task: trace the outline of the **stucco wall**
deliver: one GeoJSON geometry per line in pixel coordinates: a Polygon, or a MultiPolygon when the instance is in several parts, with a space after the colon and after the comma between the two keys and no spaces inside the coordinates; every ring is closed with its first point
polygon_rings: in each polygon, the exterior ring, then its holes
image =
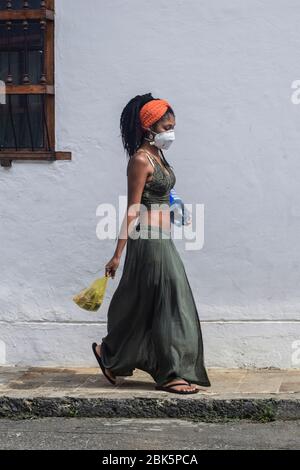
{"type": "Polygon", "coordinates": [[[126,159],[121,145],[119,122],[122,107],[135,95],[149,92],[169,100],[176,113],[176,141],[165,155],[175,168],[177,180],[176,189],[186,202],[205,204],[205,242],[200,251],[185,251],[181,241],[175,241],[182,256],[198,308],[203,331],[206,362],[207,366],[244,367],[299,367],[300,327],[299,319],[300,303],[300,259],[299,132],[300,106],[292,102],[292,83],[300,77],[298,28],[300,19],[300,3],[296,0],[247,0],[172,0],[127,0],[101,1],[61,0],[56,2],[56,149],[72,151],[72,162],[38,163],[14,162],[10,169],[0,168],[0,242],[1,256],[0,309],[0,363],[5,364],[58,365],[96,365],[91,349],[91,342],[105,336],[108,303],[120,278],[124,256],[116,278],[109,283],[105,303],[97,313],[85,312],[72,303],[71,296],[104,272],[104,264],[113,256],[115,240],[100,241],[96,235],[96,207],[103,202],[117,204],[119,195],[126,195],[126,159]]]}

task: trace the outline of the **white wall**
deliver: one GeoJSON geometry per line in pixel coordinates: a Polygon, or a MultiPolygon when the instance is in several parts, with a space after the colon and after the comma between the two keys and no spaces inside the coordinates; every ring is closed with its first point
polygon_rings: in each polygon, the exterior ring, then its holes
{"type": "Polygon", "coordinates": [[[106,335],[106,314],[109,301],[121,275],[124,256],[117,277],[109,283],[106,302],[97,313],[85,312],[72,303],[71,296],[104,272],[104,266],[111,257],[115,247],[114,240],[100,241],[96,236],[96,207],[103,202],[117,203],[119,195],[126,195],[126,159],[121,144],[118,119],[124,106],[134,95],[150,92],[155,96],[168,99],[176,112],[176,141],[166,155],[175,168],[177,180],[176,188],[187,203],[203,203],[205,207],[205,242],[202,251],[184,251],[182,242],[175,241],[182,256],[198,308],[202,326],[207,366],[242,367],[300,367],[296,349],[300,347],[300,288],[300,254],[299,135],[300,106],[291,102],[292,82],[300,77],[298,28],[300,19],[300,3],[296,0],[226,0],[151,0],[101,0],[59,0],[56,7],[56,130],[57,150],[72,150],[72,162],[38,163],[13,162],[11,169],[0,168],[0,244],[1,248],[0,321],[1,362],[6,364],[55,365],[96,365],[90,344],[106,335]]]}

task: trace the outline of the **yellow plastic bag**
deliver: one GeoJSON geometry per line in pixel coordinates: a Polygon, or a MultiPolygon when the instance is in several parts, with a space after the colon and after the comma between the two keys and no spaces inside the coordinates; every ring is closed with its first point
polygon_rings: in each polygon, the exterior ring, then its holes
{"type": "Polygon", "coordinates": [[[102,304],[109,276],[106,275],[101,278],[96,279],[90,286],[80,291],[77,295],[73,296],[73,301],[80,307],[86,310],[91,311],[97,311],[102,304]]]}

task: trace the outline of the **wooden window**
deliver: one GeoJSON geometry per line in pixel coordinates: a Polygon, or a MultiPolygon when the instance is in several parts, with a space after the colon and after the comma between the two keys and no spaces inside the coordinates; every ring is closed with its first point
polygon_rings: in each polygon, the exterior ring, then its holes
{"type": "Polygon", "coordinates": [[[13,160],[71,160],[71,152],[55,151],[55,119],[54,70],[54,0],[10,0],[0,0],[0,78],[2,85],[0,92],[0,161],[2,166],[10,166],[13,160]]]}

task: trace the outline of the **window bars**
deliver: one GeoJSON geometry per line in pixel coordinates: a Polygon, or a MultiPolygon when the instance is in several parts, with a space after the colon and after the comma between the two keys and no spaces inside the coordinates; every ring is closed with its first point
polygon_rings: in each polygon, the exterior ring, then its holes
{"type": "Polygon", "coordinates": [[[0,78],[2,86],[4,99],[0,105],[0,160],[2,166],[10,166],[12,159],[35,160],[44,160],[71,159],[70,152],[55,152],[54,106],[54,0],[0,0],[0,78]]]}

